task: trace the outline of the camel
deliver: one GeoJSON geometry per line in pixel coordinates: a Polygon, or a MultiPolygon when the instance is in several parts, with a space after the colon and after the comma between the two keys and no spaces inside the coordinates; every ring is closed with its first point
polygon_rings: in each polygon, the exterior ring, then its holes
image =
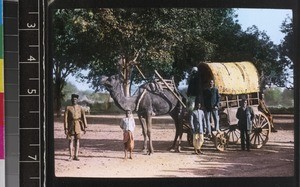
{"type": "Polygon", "coordinates": [[[118,75],[113,75],[109,77],[103,76],[102,75],[101,82],[105,87],[110,94],[114,101],[117,106],[124,111],[129,110],[136,112],[142,127],[142,131],[144,139],[143,151],[149,154],[149,155],[154,153],[152,142],[152,117],[162,115],[169,114],[174,121],[176,129],[175,137],[172,145],[169,149],[174,149],[178,138],[179,137],[178,145],[176,150],[180,152],[180,146],[182,134],[182,126],[180,114],[181,108],[179,101],[170,90],[161,88],[155,81],[149,82],[144,84],[140,86],[133,96],[125,97],[123,90],[123,82],[122,78],[118,75]],[[147,136],[149,141],[147,146],[147,136]]]}

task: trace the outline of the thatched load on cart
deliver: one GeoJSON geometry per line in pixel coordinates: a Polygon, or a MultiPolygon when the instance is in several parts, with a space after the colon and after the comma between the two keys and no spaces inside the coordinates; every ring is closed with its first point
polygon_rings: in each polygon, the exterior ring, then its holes
{"type": "Polygon", "coordinates": [[[257,70],[254,65],[250,62],[245,61],[243,62],[231,62],[223,63],[219,62],[209,63],[200,63],[198,67],[203,83],[207,82],[212,79],[214,80],[215,84],[218,88],[220,94],[226,94],[230,95],[243,94],[259,92],[259,78],[257,70]]]}

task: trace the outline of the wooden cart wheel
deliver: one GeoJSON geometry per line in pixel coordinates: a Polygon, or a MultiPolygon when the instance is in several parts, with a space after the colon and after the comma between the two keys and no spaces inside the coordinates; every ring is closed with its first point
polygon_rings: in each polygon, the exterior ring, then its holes
{"type": "Polygon", "coordinates": [[[228,144],[228,140],[229,138],[225,132],[220,131],[215,135],[214,140],[216,149],[220,151],[224,151],[227,148],[228,144]]]}
{"type": "Polygon", "coordinates": [[[225,130],[224,133],[225,131],[227,138],[228,136],[228,142],[231,143],[237,144],[240,140],[240,130],[239,130],[237,125],[229,125],[228,129],[225,130]]]}
{"type": "Polygon", "coordinates": [[[252,127],[252,131],[250,134],[250,143],[252,148],[260,148],[267,143],[268,139],[269,139],[269,135],[271,131],[271,125],[268,119],[264,114],[260,113],[259,114],[255,114],[254,123],[253,121],[252,127]]]}
{"type": "Polygon", "coordinates": [[[189,146],[193,147],[193,134],[191,132],[187,132],[187,139],[189,146]]]}

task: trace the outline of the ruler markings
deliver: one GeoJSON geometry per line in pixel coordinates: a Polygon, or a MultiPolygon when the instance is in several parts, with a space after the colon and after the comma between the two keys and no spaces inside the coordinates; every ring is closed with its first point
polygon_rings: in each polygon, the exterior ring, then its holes
{"type": "Polygon", "coordinates": [[[18,129],[23,130],[40,130],[40,128],[23,128],[21,127],[18,129]]]}
{"type": "Polygon", "coordinates": [[[40,144],[30,144],[29,146],[33,147],[38,146],[40,146],[40,144]]]}
{"type": "Polygon", "coordinates": [[[23,31],[39,31],[39,29],[29,28],[21,28],[18,30],[23,31]]]}
{"type": "Polygon", "coordinates": [[[28,14],[39,14],[39,12],[28,12],[28,14]]]}
{"type": "MultiPolygon", "coordinates": [[[[40,30],[41,26],[40,13],[40,0],[32,1],[34,0],[28,0],[27,2],[23,2],[19,1],[19,7],[21,11],[25,15],[20,15],[20,17],[29,18],[29,19],[26,25],[24,25],[25,28],[19,28],[19,37],[24,40],[19,41],[28,41],[26,38],[27,34],[32,34],[36,30],[38,34],[32,37],[37,37],[37,45],[36,43],[29,45],[25,43],[24,48],[25,52],[27,49],[30,53],[29,54],[21,53],[19,60],[19,64],[23,65],[18,67],[27,68],[31,68],[31,66],[27,66],[27,64],[37,64],[38,75],[40,76],[41,72],[41,64],[40,38],[41,34],[40,30]],[[26,13],[26,9],[33,5],[33,6],[37,6],[37,10],[33,11],[29,9],[26,13]],[[31,14],[33,16],[27,16],[31,14]],[[38,57],[36,60],[36,54],[38,57]],[[28,60],[28,56],[30,57],[28,60]]],[[[38,118],[34,118],[36,121],[29,121],[38,125],[38,128],[19,128],[20,132],[28,130],[38,130],[39,141],[41,141],[41,119],[40,113],[41,107],[40,92],[41,88],[40,79],[36,76],[29,78],[21,76],[24,74],[20,74],[20,80],[20,85],[23,85],[23,90],[25,88],[30,95],[19,95],[19,97],[38,97],[38,108],[36,108],[37,102],[34,107],[34,108],[39,110],[32,110],[28,109],[28,112],[32,114],[39,114],[38,118]],[[38,81],[38,88],[33,92],[33,89],[27,89],[31,87],[36,82],[29,82],[32,81],[38,81]],[[35,93],[31,95],[30,93],[35,93]]],[[[28,154],[27,156],[26,151],[20,155],[28,158],[33,160],[29,161],[19,161],[26,163],[38,163],[38,167],[33,170],[30,170],[31,165],[25,165],[21,168],[20,172],[27,172],[31,171],[35,173],[30,172],[31,178],[29,175],[28,177],[20,176],[20,185],[25,186],[32,186],[28,180],[38,180],[38,186],[41,186],[43,177],[42,174],[42,162],[37,159],[42,157],[41,151],[40,144],[33,143],[28,145],[33,149],[29,149],[28,151],[37,149],[35,147],[39,148],[36,154],[28,154]],[[37,175],[34,171],[38,171],[37,175]]],[[[26,123],[27,118],[20,118],[26,123]]],[[[22,146],[22,141],[20,137],[21,146],[22,146]]],[[[31,133],[31,131],[27,131],[27,133],[31,133]]],[[[21,47],[23,43],[20,42],[21,47]]],[[[45,180],[43,180],[45,186],[45,180]]],[[[27,145],[24,144],[24,146],[29,146],[27,145]]]]}
{"type": "Polygon", "coordinates": [[[14,51],[4,50],[5,53],[20,53],[18,51],[14,51]]]}
{"type": "Polygon", "coordinates": [[[39,64],[39,62],[25,61],[23,61],[18,63],[22,64],[39,64]]]}
{"type": "Polygon", "coordinates": [[[31,94],[33,95],[18,95],[21,97],[39,97],[39,95],[35,95],[31,94]]]}
{"type": "Polygon", "coordinates": [[[18,35],[16,34],[7,34],[4,36],[14,37],[18,37],[18,35]]]}
{"type": "Polygon", "coordinates": [[[39,177],[30,177],[31,180],[39,180],[41,178],[39,177]]]}
{"type": "Polygon", "coordinates": [[[33,161],[35,160],[29,161],[22,161],[22,160],[18,162],[23,163],[39,163],[39,161],[33,161]]]}

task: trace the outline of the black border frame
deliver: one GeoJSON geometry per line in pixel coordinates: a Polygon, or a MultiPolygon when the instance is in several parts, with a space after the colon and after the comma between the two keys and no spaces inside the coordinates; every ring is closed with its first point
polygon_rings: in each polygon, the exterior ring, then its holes
{"type": "Polygon", "coordinates": [[[46,163],[46,182],[47,186],[73,186],[112,186],[143,186],[143,187],[156,185],[161,186],[208,186],[230,186],[245,187],[249,186],[265,187],[270,186],[297,187],[300,185],[299,180],[299,106],[299,69],[300,51],[296,51],[296,62],[294,62],[294,101],[295,105],[294,120],[294,141],[295,150],[294,158],[295,162],[294,169],[294,177],[242,177],[237,178],[233,177],[223,178],[162,178],[157,179],[145,178],[128,178],[124,179],[116,178],[75,178],[55,177],[54,162],[53,124],[52,97],[52,86],[50,77],[52,77],[52,67],[50,59],[52,55],[51,47],[51,39],[48,37],[51,36],[51,26],[52,10],[59,8],[88,8],[107,7],[111,8],[124,7],[151,7],[155,8],[164,7],[188,7],[211,8],[255,8],[278,9],[291,9],[293,13],[294,32],[296,33],[295,45],[295,49],[300,49],[299,34],[300,30],[299,26],[300,20],[300,2],[297,0],[197,0],[143,0],[86,0],[82,1],[78,0],[55,0],[45,7],[45,18],[46,24],[45,31],[46,55],[45,53],[46,83],[45,87],[46,89],[46,101],[45,105],[46,113],[46,129],[47,134],[46,151],[47,158],[46,163]]]}

